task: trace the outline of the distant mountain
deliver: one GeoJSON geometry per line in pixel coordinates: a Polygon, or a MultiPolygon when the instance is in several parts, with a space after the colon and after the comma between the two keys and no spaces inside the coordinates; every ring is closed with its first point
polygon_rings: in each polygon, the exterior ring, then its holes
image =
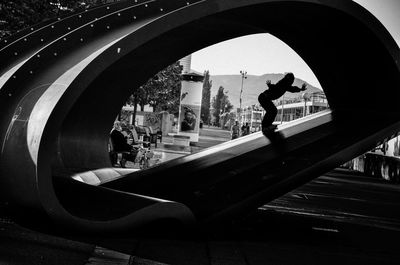
{"type": "MultiPolygon", "coordinates": [[[[247,75],[247,79],[244,79],[243,87],[242,100],[242,107],[249,106],[254,104],[258,104],[257,96],[267,88],[266,81],[269,80],[274,84],[282,78],[284,74],[277,74],[273,73],[271,74],[265,74],[261,76],[247,75]]],[[[215,96],[220,86],[224,86],[224,91],[227,91],[228,98],[235,108],[239,107],[240,98],[241,82],[241,75],[210,75],[210,80],[212,80],[211,99],[215,96]]],[[[318,91],[322,90],[316,87],[315,87],[300,79],[296,78],[293,84],[299,87],[304,83],[308,84],[307,85],[307,89],[305,92],[312,93],[318,91]]],[[[296,93],[292,93],[288,92],[283,95],[287,98],[295,98],[299,96],[304,92],[296,93]]]]}

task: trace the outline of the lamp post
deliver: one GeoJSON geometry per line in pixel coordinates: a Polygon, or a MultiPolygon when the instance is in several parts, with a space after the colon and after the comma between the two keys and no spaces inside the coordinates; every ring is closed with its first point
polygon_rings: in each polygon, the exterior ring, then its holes
{"type": "Polygon", "coordinates": [[[306,115],[307,105],[307,101],[309,98],[309,94],[306,92],[302,94],[303,100],[304,98],[304,102],[303,117],[307,116],[306,115]]]}
{"type": "Polygon", "coordinates": [[[242,97],[243,87],[244,79],[247,79],[247,71],[242,71],[242,70],[240,71],[241,77],[241,83],[240,100],[240,107],[239,105],[240,113],[240,124],[242,121],[242,116],[241,118],[242,110],[242,97]]]}
{"type": "Polygon", "coordinates": [[[220,122],[220,126],[222,123],[222,128],[224,128],[225,121],[226,111],[228,105],[226,104],[222,107],[224,108],[220,110],[220,115],[219,113],[220,120],[219,118],[220,122]]]}
{"type": "Polygon", "coordinates": [[[283,114],[284,110],[284,103],[285,105],[284,100],[284,94],[282,98],[281,111],[281,125],[283,122],[283,118],[284,112],[283,114]]]}

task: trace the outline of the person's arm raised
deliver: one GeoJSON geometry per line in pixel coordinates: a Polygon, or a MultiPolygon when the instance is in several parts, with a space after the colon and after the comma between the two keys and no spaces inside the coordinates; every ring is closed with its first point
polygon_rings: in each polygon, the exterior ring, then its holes
{"type": "Polygon", "coordinates": [[[293,93],[304,91],[308,88],[307,87],[306,83],[303,83],[302,87],[300,88],[296,86],[291,86],[286,90],[293,93]]]}

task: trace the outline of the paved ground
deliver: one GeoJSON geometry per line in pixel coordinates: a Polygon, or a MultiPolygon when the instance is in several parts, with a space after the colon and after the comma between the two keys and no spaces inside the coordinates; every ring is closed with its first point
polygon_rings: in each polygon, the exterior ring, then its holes
{"type": "MultiPolygon", "coordinates": [[[[192,145],[187,147],[177,146],[173,146],[173,137],[169,136],[163,136],[161,144],[159,141],[156,148],[153,144],[150,148],[154,153],[157,159],[156,163],[160,163],[168,161],[189,154],[198,152],[206,148],[225,142],[230,140],[231,136],[230,131],[225,130],[215,127],[209,127],[205,126],[200,130],[199,137],[199,142],[190,144],[192,145]]],[[[131,168],[135,168],[139,169],[139,165],[129,161],[126,163],[126,167],[131,168]]]]}

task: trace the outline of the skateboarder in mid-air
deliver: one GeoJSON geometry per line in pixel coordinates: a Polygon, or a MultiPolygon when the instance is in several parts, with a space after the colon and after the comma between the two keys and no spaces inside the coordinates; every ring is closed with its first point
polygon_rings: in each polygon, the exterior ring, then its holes
{"type": "Polygon", "coordinates": [[[271,84],[271,81],[268,79],[266,83],[269,88],[263,92],[259,95],[258,100],[262,107],[265,109],[266,113],[263,118],[262,123],[262,131],[264,134],[273,131],[277,126],[272,124],[277,114],[277,109],[272,101],[277,99],[281,97],[286,91],[294,93],[306,90],[306,85],[304,82],[301,88],[292,85],[295,79],[293,73],[286,73],[282,79],[275,84],[271,84]]]}

